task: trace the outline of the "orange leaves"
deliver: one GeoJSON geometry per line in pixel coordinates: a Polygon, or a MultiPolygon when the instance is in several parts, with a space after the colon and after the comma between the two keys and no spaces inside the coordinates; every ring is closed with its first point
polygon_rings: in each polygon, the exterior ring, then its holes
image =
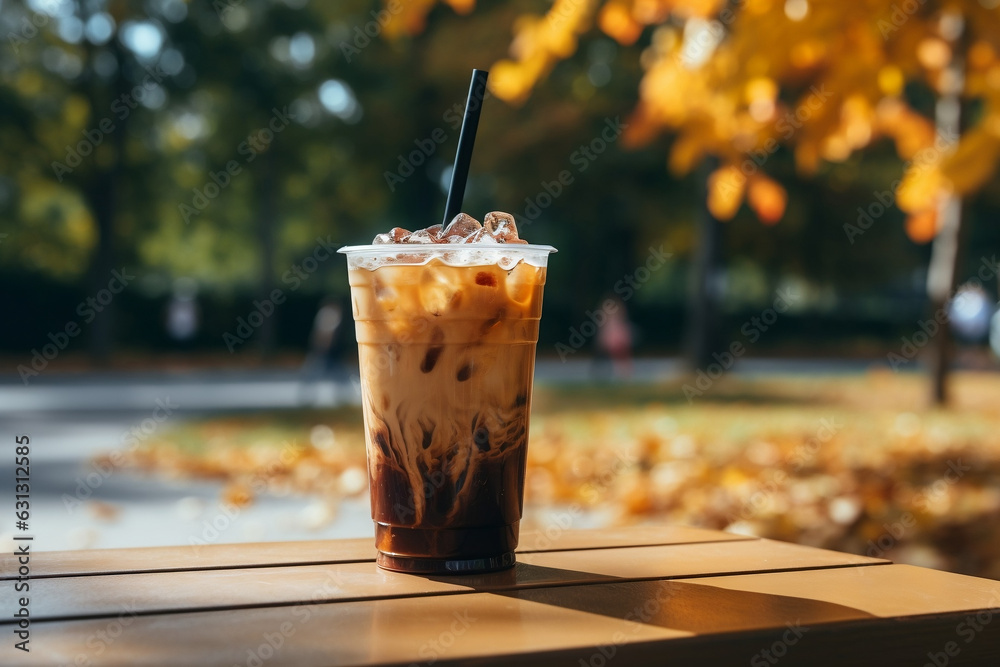
{"type": "Polygon", "coordinates": [[[736,166],[728,165],[715,170],[708,178],[708,195],[707,206],[712,215],[719,220],[725,221],[730,219],[734,216],[743,200],[747,179],[736,166]]]}
{"type": "Polygon", "coordinates": [[[736,165],[726,165],[714,171],[708,178],[708,193],[707,206],[712,215],[719,220],[724,221],[730,220],[737,212],[744,198],[762,223],[769,225],[776,224],[784,215],[787,202],[787,193],[780,184],[761,173],[757,172],[748,178],[736,165]]]}
{"type": "Polygon", "coordinates": [[[677,176],[682,176],[688,173],[705,155],[704,138],[699,136],[692,130],[679,136],[672,146],[668,163],[671,173],[677,176]]]}
{"type": "Polygon", "coordinates": [[[437,4],[437,0],[384,0],[385,10],[391,14],[391,19],[385,24],[384,31],[388,38],[395,38],[405,34],[417,34],[423,31],[426,21],[426,16],[433,8],[437,4]]]}
{"type": "MultiPolygon", "coordinates": [[[[389,21],[385,23],[384,31],[388,38],[396,38],[405,34],[413,35],[421,33],[425,29],[427,16],[438,2],[438,0],[384,0],[385,9],[391,17],[389,21]]],[[[475,7],[475,0],[440,0],[444,4],[450,6],[456,13],[464,15],[470,13],[475,7]]]]}
{"type": "Polygon", "coordinates": [[[775,224],[784,216],[787,200],[787,193],[781,185],[769,178],[761,174],[757,174],[750,180],[747,198],[748,203],[762,223],[769,225],[775,224]]]}
{"type": "Polygon", "coordinates": [[[475,8],[475,0],[442,0],[459,14],[468,14],[475,8]]]}
{"type": "Polygon", "coordinates": [[[918,213],[908,216],[905,222],[905,230],[908,237],[915,243],[922,244],[930,242],[934,237],[938,230],[938,213],[936,208],[929,208],[918,213]]]}
{"type": "Polygon", "coordinates": [[[535,84],[548,73],[557,61],[569,57],[576,50],[578,36],[588,29],[597,5],[597,0],[556,0],[545,16],[526,16],[519,18],[515,26],[515,37],[511,46],[512,59],[499,61],[492,66],[490,89],[499,97],[511,103],[519,103],[524,101],[535,84]]]}
{"type": "Polygon", "coordinates": [[[994,116],[966,133],[961,139],[956,150],[942,161],[941,172],[956,193],[962,195],[974,192],[983,186],[995,171],[1000,157],[1000,118],[994,116]]]}
{"type": "Polygon", "coordinates": [[[927,118],[915,112],[898,99],[888,98],[881,101],[876,108],[875,122],[877,131],[893,138],[895,142],[897,154],[902,158],[908,160],[913,158],[918,151],[933,146],[935,133],[933,125],[927,118]]]}
{"type": "Polygon", "coordinates": [[[910,214],[906,221],[906,233],[916,243],[924,243],[932,240],[939,228],[939,209],[945,197],[967,195],[980,189],[992,176],[1000,159],[1000,122],[995,121],[993,116],[988,116],[986,120],[965,134],[954,148],[940,140],[917,154],[905,174],[897,195],[897,205],[910,214]]]}
{"type": "Polygon", "coordinates": [[[598,17],[598,24],[601,30],[621,44],[629,45],[635,42],[641,34],[643,27],[633,16],[627,2],[613,1],[605,5],[601,10],[598,17]]]}
{"type": "Polygon", "coordinates": [[[934,207],[941,193],[946,191],[946,185],[936,162],[916,163],[905,173],[901,184],[897,192],[897,204],[901,210],[911,213],[917,213],[934,207]]]}

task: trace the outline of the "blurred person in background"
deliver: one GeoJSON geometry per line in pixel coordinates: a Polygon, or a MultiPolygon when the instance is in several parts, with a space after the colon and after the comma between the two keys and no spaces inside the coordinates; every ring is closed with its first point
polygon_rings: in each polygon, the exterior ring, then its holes
{"type": "Polygon", "coordinates": [[[319,398],[319,384],[326,379],[335,380],[341,369],[344,346],[342,339],[343,308],[337,299],[328,296],[322,302],[315,316],[309,340],[307,354],[302,367],[302,383],[300,389],[300,403],[310,402],[317,403],[319,398]]]}
{"type": "Polygon", "coordinates": [[[631,353],[633,342],[633,327],[629,320],[625,304],[619,299],[614,299],[616,307],[607,309],[607,320],[600,328],[597,335],[598,359],[599,364],[604,360],[610,360],[612,375],[617,378],[626,378],[630,376],[632,371],[631,353]]]}
{"type": "Polygon", "coordinates": [[[186,277],[182,277],[175,280],[171,297],[166,310],[166,326],[167,332],[171,338],[179,343],[189,343],[196,336],[199,326],[199,313],[196,299],[198,288],[195,280],[186,277]]]}

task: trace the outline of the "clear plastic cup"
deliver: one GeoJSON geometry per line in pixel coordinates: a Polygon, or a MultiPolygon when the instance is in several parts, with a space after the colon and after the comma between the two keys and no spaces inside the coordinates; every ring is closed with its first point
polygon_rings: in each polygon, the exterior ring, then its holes
{"type": "Polygon", "coordinates": [[[339,251],[347,255],[359,355],[371,498],[379,566],[396,571],[439,574],[488,572],[513,566],[521,515],[535,351],[548,255],[556,250],[549,246],[510,244],[406,244],[344,247],[339,251]]]}

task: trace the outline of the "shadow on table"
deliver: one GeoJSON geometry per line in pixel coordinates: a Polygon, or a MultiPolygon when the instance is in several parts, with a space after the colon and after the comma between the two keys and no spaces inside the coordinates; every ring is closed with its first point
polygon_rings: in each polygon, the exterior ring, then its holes
{"type": "Polygon", "coordinates": [[[732,590],[706,584],[668,580],[644,581],[627,581],[607,575],[518,563],[512,568],[502,572],[480,575],[437,577],[429,576],[430,580],[467,586],[478,592],[490,593],[624,620],[632,624],[644,624],[701,634],[792,627],[798,622],[813,624],[877,618],[870,613],[847,606],[808,598],[732,590]]]}

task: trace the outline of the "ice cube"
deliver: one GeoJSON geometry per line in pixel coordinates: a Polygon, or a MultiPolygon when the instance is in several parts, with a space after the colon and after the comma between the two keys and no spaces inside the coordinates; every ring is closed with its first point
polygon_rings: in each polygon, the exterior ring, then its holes
{"type": "Polygon", "coordinates": [[[481,243],[494,244],[498,241],[490,234],[488,230],[484,227],[473,233],[464,239],[464,243],[481,243]]]}
{"type": "Polygon", "coordinates": [[[395,227],[387,233],[378,234],[372,242],[374,244],[389,244],[406,243],[411,234],[408,230],[399,227],[395,227]]]}
{"type": "Polygon", "coordinates": [[[484,219],[483,226],[493,237],[498,243],[526,243],[519,239],[516,225],[513,216],[507,213],[498,211],[494,211],[487,214],[484,219]]]}
{"type": "Polygon", "coordinates": [[[376,300],[385,312],[390,312],[395,310],[398,305],[398,294],[393,288],[383,284],[380,280],[375,279],[373,283],[373,289],[376,300]]]}
{"type": "Polygon", "coordinates": [[[481,223],[474,218],[464,213],[458,213],[452,220],[444,230],[441,235],[447,242],[455,243],[464,241],[469,236],[482,229],[481,223]]]}
{"type": "Polygon", "coordinates": [[[444,273],[433,268],[426,267],[421,277],[419,292],[421,304],[427,312],[435,316],[440,315],[447,310],[458,306],[461,301],[462,293],[459,286],[452,283],[444,273]]]}
{"type": "Polygon", "coordinates": [[[409,243],[419,243],[423,244],[434,243],[441,243],[445,242],[441,237],[441,225],[433,225],[425,229],[418,230],[410,234],[406,242],[409,243]]]}
{"type": "Polygon", "coordinates": [[[508,297],[514,302],[520,305],[525,306],[529,305],[532,299],[538,279],[535,272],[535,267],[522,263],[515,266],[508,274],[505,281],[507,290],[508,297]]]}

